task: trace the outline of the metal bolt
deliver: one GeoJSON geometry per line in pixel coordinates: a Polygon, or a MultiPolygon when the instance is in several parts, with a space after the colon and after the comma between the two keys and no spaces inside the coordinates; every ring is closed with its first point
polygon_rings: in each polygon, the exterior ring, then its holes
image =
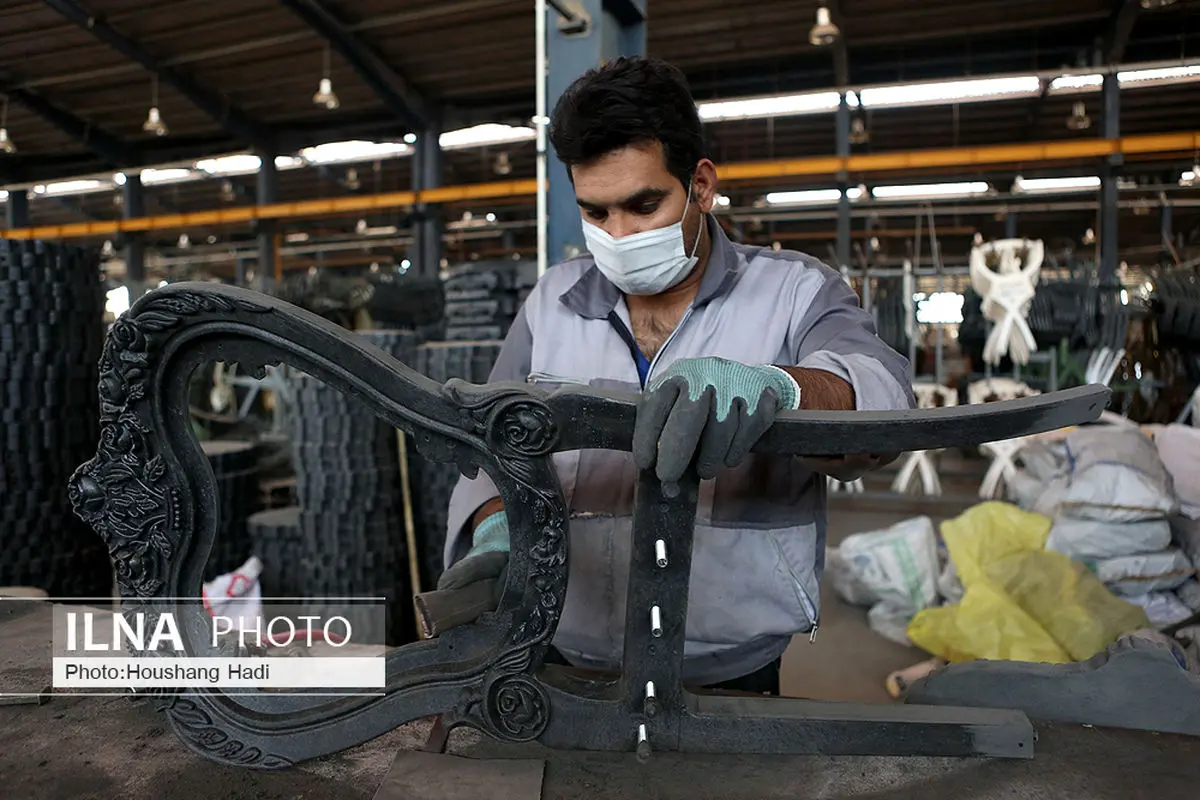
{"type": "Polygon", "coordinates": [[[639,724],[637,732],[637,740],[636,755],[639,763],[645,763],[649,760],[651,753],[651,748],[648,741],[646,724],[639,724]]]}
{"type": "Polygon", "coordinates": [[[656,715],[658,710],[655,687],[653,681],[647,681],[645,691],[645,712],[647,716],[652,717],[656,715]]]}
{"type": "Polygon", "coordinates": [[[656,605],[651,608],[650,617],[651,615],[651,632],[653,636],[657,638],[662,636],[663,633],[661,621],[661,614],[659,606],[656,605]]]}
{"type": "Polygon", "coordinates": [[[658,539],[655,544],[656,563],[659,568],[665,568],[668,564],[666,552],[666,542],[662,539],[658,539]]]}

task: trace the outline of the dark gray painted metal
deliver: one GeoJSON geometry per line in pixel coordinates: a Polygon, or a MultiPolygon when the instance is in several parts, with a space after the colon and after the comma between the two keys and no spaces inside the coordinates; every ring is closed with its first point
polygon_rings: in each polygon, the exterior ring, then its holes
{"type": "Polygon", "coordinates": [[[138,155],[132,147],[114,135],[52,104],[43,97],[28,90],[17,88],[6,92],[11,99],[42,118],[67,135],[80,142],[114,168],[122,168],[139,163],[138,155]]]}
{"type": "MultiPolygon", "coordinates": [[[[273,222],[259,220],[258,225],[258,264],[255,275],[258,288],[265,289],[274,285],[274,274],[277,251],[275,235],[278,227],[273,222]]],[[[259,205],[271,204],[279,201],[278,176],[273,154],[270,150],[258,152],[261,163],[257,178],[256,200],[259,205]]]]}
{"type": "Polygon", "coordinates": [[[271,140],[271,131],[230,103],[228,99],[200,85],[174,68],[163,65],[162,60],[145,51],[137,42],[116,30],[101,17],[93,15],[72,0],[43,0],[46,4],[67,19],[117,51],[127,58],[138,63],[175,89],[232,135],[246,144],[265,147],[271,140]]]}
{"type": "Polygon", "coordinates": [[[424,127],[427,117],[427,103],[392,66],[386,63],[354,34],[320,0],[279,0],[283,5],[298,16],[310,27],[328,42],[350,65],[393,114],[411,129],[418,130],[424,127]]]}
{"type": "Polygon", "coordinates": [[[826,4],[830,14],[831,21],[837,26],[841,33],[831,46],[833,59],[835,84],[838,89],[844,89],[850,82],[848,48],[845,35],[845,21],[842,14],[840,0],[829,0],[826,4]]]}
{"type": "MultiPolygon", "coordinates": [[[[466,724],[505,741],[538,740],[549,746],[634,751],[637,725],[649,718],[652,748],[730,752],[1032,756],[1032,729],[1024,715],[1006,711],[860,706],[769,698],[752,700],[696,697],[679,685],[697,480],[690,472],[673,500],[649,473],[638,480],[624,675],[592,681],[541,664],[567,595],[567,507],[549,455],[558,450],[588,448],[628,449],[640,396],[575,387],[546,394],[525,383],[474,385],[456,380],[438,385],[328,320],[262,294],[225,285],[179,283],[146,295],[112,326],[101,363],[101,442],[96,456],[78,469],[69,486],[73,505],[107,542],[126,604],[151,598],[198,597],[216,526],[217,484],[189,425],[188,394],[192,370],[212,360],[238,363],[252,375],[281,360],[361,400],[388,422],[410,434],[424,457],[455,463],[468,476],[483,468],[496,483],[509,520],[512,544],[506,583],[495,614],[387,653],[384,696],[319,697],[300,693],[227,696],[220,691],[173,690],[158,697],[171,725],[188,746],[211,759],[240,766],[276,768],[357,745],[413,719],[440,713],[447,727],[466,724]],[[651,718],[641,697],[646,679],[654,679],[660,704],[651,718]],[[652,556],[656,536],[667,543],[669,566],[661,569],[652,556]],[[661,607],[662,636],[651,635],[647,603],[661,607]]],[[[988,405],[896,412],[784,412],[754,451],[810,455],[938,449],[1029,434],[1096,419],[1108,400],[1108,389],[1096,386],[988,405]]],[[[183,630],[188,654],[211,655],[207,631],[183,630]]],[[[197,604],[194,618],[210,619],[197,604]]]]}
{"type": "Polygon", "coordinates": [[[20,228],[29,226],[29,217],[28,194],[27,190],[21,189],[13,189],[9,191],[5,207],[5,227],[10,228],[20,228]]]}
{"type": "MultiPolygon", "coordinates": [[[[849,186],[844,169],[838,176],[838,186],[841,193],[838,204],[836,227],[836,253],[839,267],[851,266],[851,213],[850,200],[847,194],[849,186]]],[[[851,116],[845,93],[843,91],[836,116],[835,125],[835,143],[836,155],[843,158],[850,155],[850,146],[851,116]]]]}
{"type": "MultiPolygon", "coordinates": [[[[444,216],[439,205],[420,203],[414,209],[414,238],[410,258],[418,274],[433,276],[438,274],[441,265],[444,224],[444,216]]],[[[434,122],[430,122],[418,137],[415,147],[415,160],[412,174],[413,190],[417,192],[441,187],[444,170],[440,138],[441,128],[434,122]]]]}
{"type": "Polygon", "coordinates": [[[1140,633],[1122,638],[1086,662],[1059,665],[1004,661],[980,661],[950,665],[911,685],[906,695],[906,702],[927,705],[951,705],[968,704],[979,707],[1020,709],[1035,720],[1084,724],[1200,736],[1200,677],[1185,670],[1186,657],[1179,646],[1160,634],[1140,633]]]}
{"type": "MultiPolygon", "coordinates": [[[[1100,224],[1101,228],[1099,278],[1104,283],[1115,282],[1118,259],[1118,187],[1123,159],[1119,153],[1107,157],[1102,173],[1100,224]]],[[[1119,82],[1115,71],[1104,75],[1102,93],[1104,106],[1103,123],[1103,135],[1108,139],[1120,138],[1120,97],[1119,82]]]]}
{"type": "Polygon", "coordinates": [[[1174,235],[1173,228],[1173,208],[1170,202],[1164,199],[1160,206],[1160,230],[1161,246],[1164,252],[1169,256],[1174,235]]]}
{"type": "Polygon", "coordinates": [[[1011,211],[1005,215],[1005,237],[1009,239],[1013,239],[1017,237],[1017,232],[1018,214],[1011,211]]]}
{"type": "MultiPolygon", "coordinates": [[[[145,278],[145,241],[140,233],[133,233],[124,235],[124,256],[126,263],[126,281],[130,286],[131,296],[140,296],[145,278]]],[[[126,175],[126,181],[122,188],[122,211],[125,219],[131,219],[145,216],[145,193],[140,174],[126,175]]]]}
{"type": "Polygon", "coordinates": [[[1114,0],[1113,10],[1106,24],[1101,41],[1101,50],[1097,55],[1096,66],[1118,64],[1122,60],[1131,35],[1141,10],[1141,0],[1114,0]]]}

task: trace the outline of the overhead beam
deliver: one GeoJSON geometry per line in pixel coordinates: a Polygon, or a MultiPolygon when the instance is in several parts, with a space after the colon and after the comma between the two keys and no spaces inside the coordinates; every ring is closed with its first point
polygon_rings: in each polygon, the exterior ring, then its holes
{"type": "Polygon", "coordinates": [[[1114,0],[1113,9],[1106,23],[1100,42],[1100,51],[1097,55],[1095,66],[1119,64],[1122,59],[1138,17],[1142,9],[1140,0],[1114,0]]]}
{"type": "Polygon", "coordinates": [[[839,0],[830,0],[827,4],[831,20],[841,33],[832,44],[835,79],[837,88],[842,89],[850,83],[848,56],[848,47],[846,42],[844,18],[841,12],[839,0]]]}
{"type": "Polygon", "coordinates": [[[159,77],[165,83],[171,86],[238,140],[252,146],[269,146],[272,138],[271,131],[235,106],[225,97],[197,83],[144,50],[137,42],[117,31],[101,17],[92,15],[73,0],[42,0],[52,9],[96,38],[159,77]]]}
{"type": "Polygon", "coordinates": [[[138,161],[137,153],[132,147],[114,135],[51,103],[43,97],[28,90],[19,88],[4,91],[8,97],[70,137],[81,143],[111,166],[118,169],[136,165],[138,161]]]}
{"type": "Polygon", "coordinates": [[[357,74],[395,116],[411,129],[420,129],[425,126],[428,116],[428,104],[393,67],[385,62],[318,0],[279,0],[283,5],[299,17],[347,61],[357,74]]]}

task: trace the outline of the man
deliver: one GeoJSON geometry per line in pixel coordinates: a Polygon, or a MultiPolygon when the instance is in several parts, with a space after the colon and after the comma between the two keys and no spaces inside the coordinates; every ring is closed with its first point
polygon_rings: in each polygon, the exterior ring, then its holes
{"type": "MultiPolygon", "coordinates": [[[[696,520],[683,678],[688,684],[778,694],[779,660],[792,635],[818,626],[819,578],[825,553],[825,473],[849,481],[882,461],[877,457],[808,460],[747,455],[781,409],[885,410],[914,407],[906,361],[877,338],[872,321],[837,273],[804,254],[733,244],[709,215],[718,192],[715,165],[705,155],[702,127],[686,81],[677,69],[654,59],[624,57],[580,77],[554,108],[550,137],[574,184],[589,254],[555,266],[539,281],[508,334],[490,381],[530,381],[549,389],[573,383],[645,393],[636,421],[633,454],[595,450],[555,454],[554,461],[571,512],[567,599],[548,660],[615,671],[621,659],[634,488],[638,469],[654,469],[668,491],[693,461],[702,480],[696,520]]],[[[507,561],[509,533],[497,490],[483,474],[457,485],[450,504],[444,588],[457,588],[500,574],[507,561]]]]}

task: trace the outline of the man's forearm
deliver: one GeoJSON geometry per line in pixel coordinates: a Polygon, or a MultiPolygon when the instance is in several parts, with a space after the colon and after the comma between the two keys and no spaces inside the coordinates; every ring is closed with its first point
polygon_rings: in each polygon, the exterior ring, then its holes
{"type": "Polygon", "coordinates": [[[801,410],[856,410],[855,392],[851,384],[840,377],[826,370],[784,366],[780,367],[795,379],[801,390],[801,410]]]}

